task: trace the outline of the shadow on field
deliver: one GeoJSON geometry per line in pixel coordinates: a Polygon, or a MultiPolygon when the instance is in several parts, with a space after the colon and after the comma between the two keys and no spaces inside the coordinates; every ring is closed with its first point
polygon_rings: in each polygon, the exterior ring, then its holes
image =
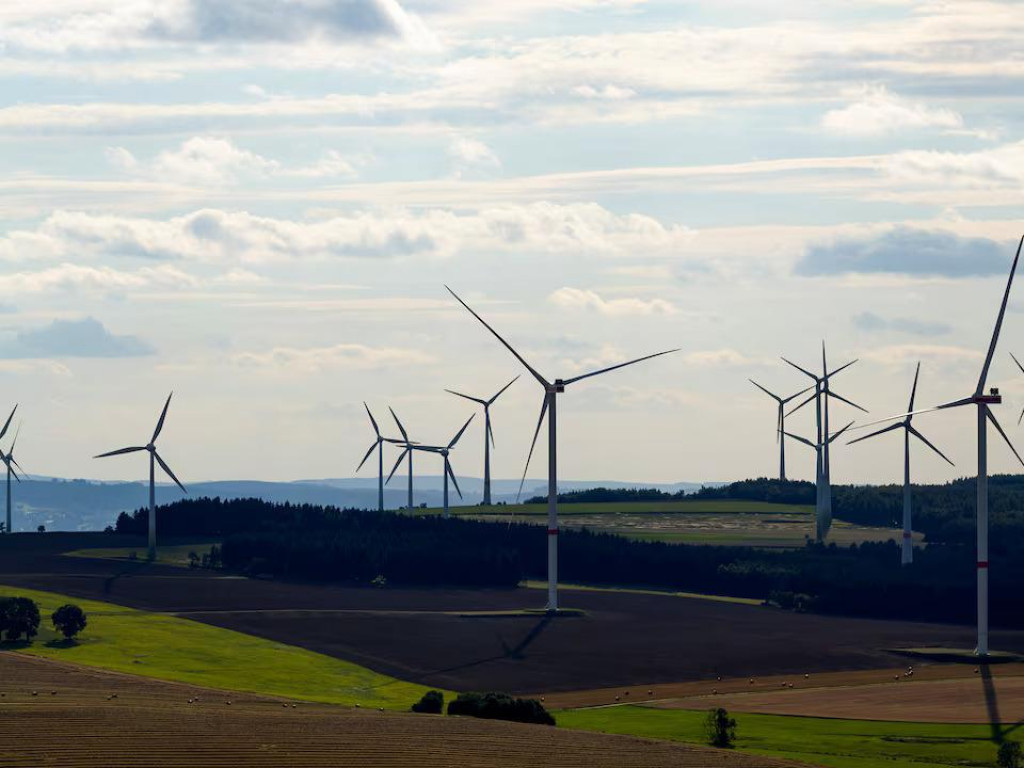
{"type": "Polygon", "coordinates": [[[1020,722],[1004,726],[1002,722],[999,707],[998,697],[993,680],[990,665],[986,664],[980,664],[980,673],[991,731],[991,740],[998,745],[1003,743],[1007,737],[1019,729],[1024,723],[1020,722]]]}
{"type": "Polygon", "coordinates": [[[482,658],[477,660],[446,668],[434,670],[427,674],[443,674],[463,670],[491,662],[507,659],[522,659],[526,657],[525,650],[535,642],[552,621],[552,616],[546,614],[532,627],[520,641],[513,646],[509,645],[499,633],[498,640],[502,648],[502,653],[482,658]]]}

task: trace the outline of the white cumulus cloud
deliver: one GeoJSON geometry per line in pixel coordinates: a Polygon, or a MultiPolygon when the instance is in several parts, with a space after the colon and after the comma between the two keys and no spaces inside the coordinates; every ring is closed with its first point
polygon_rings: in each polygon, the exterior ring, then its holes
{"type": "Polygon", "coordinates": [[[677,311],[674,305],[662,299],[643,299],[632,297],[625,298],[605,299],[594,291],[568,287],[563,287],[552,293],[547,299],[552,303],[565,309],[594,311],[604,315],[617,316],[666,314],[673,314],[677,311]]]}

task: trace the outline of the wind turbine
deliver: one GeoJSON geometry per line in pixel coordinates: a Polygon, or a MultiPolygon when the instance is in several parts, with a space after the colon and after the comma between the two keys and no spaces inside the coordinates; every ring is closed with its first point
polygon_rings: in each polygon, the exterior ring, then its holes
{"type": "Polygon", "coordinates": [[[953,467],[954,463],[920,433],[912,424],[913,413],[920,370],[920,361],[916,370],[906,418],[891,425],[849,442],[851,445],[885,433],[899,429],[904,429],[904,475],[903,498],[903,520],[901,564],[906,565],[912,563],[913,557],[912,526],[912,510],[910,464],[910,438],[912,434],[953,467]]]}
{"type": "MultiPolygon", "coordinates": [[[[989,652],[988,586],[989,582],[989,518],[988,495],[988,451],[987,438],[989,421],[994,426],[1019,461],[1024,465],[1024,461],[1014,447],[989,406],[1002,403],[998,388],[991,388],[986,395],[985,389],[990,368],[998,342],[1006,312],[1009,297],[1024,242],[1023,236],[1015,255],[986,356],[976,388],[971,396],[934,407],[915,411],[914,414],[943,410],[974,404],[977,409],[978,469],[977,480],[977,656],[987,656],[989,652]]],[[[862,426],[867,426],[912,415],[907,413],[862,426]]]]}
{"type": "MultiPolygon", "coordinates": [[[[408,439],[408,434],[392,408],[388,407],[402,435],[402,441],[395,440],[394,443],[405,446],[399,458],[399,464],[404,456],[408,455],[408,503],[407,508],[412,511],[413,507],[413,461],[412,450],[416,443],[412,442],[408,439]]],[[[395,471],[394,468],[388,478],[388,482],[395,471]]]]}
{"type": "Polygon", "coordinates": [[[484,441],[484,477],[483,504],[488,506],[492,505],[491,488],[490,461],[490,450],[494,444],[494,440],[489,407],[520,377],[518,375],[488,400],[466,395],[446,388],[446,392],[482,405],[484,409],[485,422],[484,441]]]}
{"type": "Polygon", "coordinates": [[[789,416],[811,402],[815,401],[817,436],[817,443],[823,445],[823,450],[818,458],[820,466],[817,474],[822,479],[817,484],[817,504],[819,520],[817,528],[820,533],[827,535],[832,520],[832,504],[830,478],[830,441],[822,439],[829,434],[829,399],[834,398],[866,413],[867,410],[831,390],[830,382],[832,377],[854,364],[856,359],[830,372],[827,364],[825,344],[823,340],[822,345],[822,373],[820,377],[783,357],[783,361],[804,374],[814,381],[814,393],[790,411],[789,416]]]}
{"type": "Polygon", "coordinates": [[[388,482],[399,466],[406,452],[410,453],[415,450],[431,453],[440,454],[443,458],[443,517],[448,520],[449,514],[449,489],[448,482],[449,476],[461,500],[462,495],[450,463],[449,453],[455,446],[473,419],[475,415],[469,418],[458,432],[446,446],[432,446],[410,443],[399,457],[391,473],[388,477],[388,482]]]}
{"type": "Polygon", "coordinates": [[[150,480],[149,493],[148,540],[148,556],[151,561],[156,559],[156,524],[155,501],[155,463],[157,463],[182,491],[187,494],[187,490],[181,483],[167,464],[157,452],[155,443],[162,430],[173,393],[171,393],[166,401],[150,441],[144,446],[136,446],[123,448],[94,456],[94,458],[100,458],[129,453],[144,451],[149,452],[149,476],[150,480]]]}
{"type": "Polygon", "coordinates": [[[785,455],[785,441],[783,435],[785,431],[785,406],[793,400],[808,391],[811,387],[808,387],[793,395],[783,398],[773,393],[757,382],[752,379],[748,379],[752,384],[776,401],[778,407],[777,412],[777,426],[776,431],[777,441],[780,446],[780,481],[786,481],[785,455]]]}
{"type": "MultiPolygon", "coordinates": [[[[844,427],[826,439],[816,443],[797,435],[787,432],[783,434],[792,438],[810,447],[816,451],[817,465],[817,484],[819,488],[826,482],[821,469],[823,465],[822,457],[829,445],[837,439],[851,427],[854,422],[850,422],[844,427]]],[[[823,541],[831,525],[831,509],[827,509],[827,514],[822,514],[822,510],[818,509],[816,516],[816,537],[818,541],[823,541]]],[[[819,490],[819,499],[821,494],[819,490]]]]}
{"type": "MultiPolygon", "coordinates": [[[[374,442],[370,447],[355,471],[358,472],[376,449],[378,453],[378,512],[384,512],[384,506],[383,443],[401,444],[402,441],[391,438],[382,437],[377,423],[366,403],[364,401],[364,407],[370,420],[372,426],[375,432],[376,438],[374,442]]],[[[410,473],[410,485],[411,483],[411,471],[410,473]]]]}
{"type": "MultiPolygon", "coordinates": [[[[7,495],[6,526],[4,530],[8,534],[13,533],[12,526],[11,486],[10,481],[11,475],[14,471],[11,466],[12,463],[19,467],[13,458],[13,452],[17,437],[17,432],[8,455],[3,454],[2,450],[0,450],[0,456],[7,468],[7,495]]],[[[8,418],[0,431],[0,438],[1,440],[8,430],[14,415],[18,407],[17,403],[12,410],[8,418]]],[[[15,474],[15,476],[20,482],[20,478],[15,474]]]]}
{"type": "Polygon", "coordinates": [[[676,351],[676,349],[660,352],[566,379],[557,379],[549,381],[527,363],[523,357],[453,291],[445,285],[450,294],[485,327],[522,364],[544,389],[544,397],[539,418],[524,471],[523,483],[545,414],[548,418],[548,512],[547,523],[548,545],[548,596],[547,611],[555,614],[558,610],[557,577],[558,532],[557,501],[557,423],[556,415],[557,395],[564,393],[565,387],[575,382],[676,351]]]}

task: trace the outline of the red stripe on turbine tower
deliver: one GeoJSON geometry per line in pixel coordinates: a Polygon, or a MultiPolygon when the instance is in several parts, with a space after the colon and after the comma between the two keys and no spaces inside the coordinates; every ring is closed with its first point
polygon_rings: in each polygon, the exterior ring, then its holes
{"type": "Polygon", "coordinates": [[[560,533],[558,529],[548,529],[547,533],[548,533],[549,536],[556,536],[560,533]]]}
{"type": "Polygon", "coordinates": [[[989,566],[989,562],[987,561],[979,561],[977,565],[978,569],[987,569],[989,566]]]}

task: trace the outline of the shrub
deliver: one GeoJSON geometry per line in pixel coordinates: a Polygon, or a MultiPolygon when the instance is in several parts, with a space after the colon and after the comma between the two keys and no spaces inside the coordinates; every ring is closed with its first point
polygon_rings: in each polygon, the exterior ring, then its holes
{"type": "Polygon", "coordinates": [[[997,756],[997,764],[998,768],[1020,768],[1022,759],[1022,749],[1020,743],[1013,741],[1006,741],[1000,745],[997,756]]]}
{"type": "Polygon", "coordinates": [[[54,627],[64,635],[65,639],[70,640],[83,630],[87,624],[87,618],[85,613],[79,606],[72,604],[65,604],[53,612],[51,619],[54,627]]]}
{"type": "Polygon", "coordinates": [[[708,711],[705,720],[705,732],[707,743],[711,746],[721,748],[732,748],[734,744],[736,727],[736,720],[730,717],[724,708],[715,708],[708,711]]]}
{"type": "Polygon", "coordinates": [[[5,633],[5,639],[9,642],[19,641],[23,636],[29,641],[37,635],[40,619],[38,606],[31,598],[19,597],[11,598],[0,598],[0,633],[5,633]]]}
{"type": "Polygon", "coordinates": [[[434,690],[430,690],[416,703],[412,705],[411,710],[418,713],[439,714],[443,713],[444,697],[440,691],[434,690]]]}
{"type": "Polygon", "coordinates": [[[497,692],[460,694],[448,707],[448,715],[457,716],[467,716],[485,719],[495,719],[555,726],[555,720],[538,700],[514,698],[507,694],[497,692]]]}

